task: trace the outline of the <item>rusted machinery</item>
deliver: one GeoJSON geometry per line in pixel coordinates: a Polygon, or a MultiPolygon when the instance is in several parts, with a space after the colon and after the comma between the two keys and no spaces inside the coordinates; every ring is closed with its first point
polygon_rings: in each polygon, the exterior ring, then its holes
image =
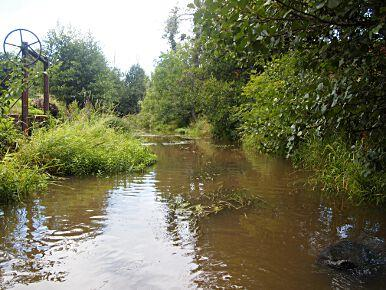
{"type": "Polygon", "coordinates": [[[23,76],[24,90],[21,97],[22,105],[21,123],[24,134],[28,134],[29,130],[28,113],[28,97],[29,99],[28,80],[29,76],[28,69],[34,65],[38,61],[42,62],[44,67],[43,77],[44,85],[44,97],[43,108],[46,115],[48,114],[49,108],[49,81],[47,72],[49,65],[48,59],[42,55],[42,44],[38,37],[30,30],[19,28],[8,33],[3,42],[3,50],[5,54],[9,59],[19,61],[23,66],[23,76]]]}

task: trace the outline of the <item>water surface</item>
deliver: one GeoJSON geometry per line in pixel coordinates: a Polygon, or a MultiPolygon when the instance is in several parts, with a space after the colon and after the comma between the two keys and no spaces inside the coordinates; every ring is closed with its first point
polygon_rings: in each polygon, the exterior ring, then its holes
{"type": "Polygon", "coordinates": [[[386,212],[381,209],[351,206],[341,198],[328,199],[304,185],[305,174],[297,171],[285,160],[259,156],[251,156],[231,145],[216,145],[204,140],[188,140],[175,137],[148,137],[147,143],[158,156],[158,163],[144,173],[126,176],[71,178],[51,186],[47,194],[37,196],[18,206],[0,206],[0,288],[9,289],[216,289],[386,289],[386,277],[384,273],[375,279],[346,276],[315,267],[315,257],[323,248],[334,242],[344,239],[360,241],[371,238],[382,243],[386,237],[386,212]],[[244,190],[260,196],[266,202],[259,207],[235,211],[228,210],[193,223],[175,206],[173,197],[188,193],[195,195],[217,190],[244,190]]]}

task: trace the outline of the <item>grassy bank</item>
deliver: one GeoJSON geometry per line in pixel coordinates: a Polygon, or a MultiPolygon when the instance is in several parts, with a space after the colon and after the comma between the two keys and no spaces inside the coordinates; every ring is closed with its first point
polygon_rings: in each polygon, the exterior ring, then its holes
{"type": "Polygon", "coordinates": [[[380,205],[386,203],[386,175],[384,171],[380,169],[370,165],[368,159],[364,157],[366,153],[362,145],[358,143],[350,148],[346,144],[340,137],[333,140],[322,140],[315,138],[311,138],[298,148],[293,157],[294,163],[312,171],[314,173],[310,179],[310,183],[321,188],[321,190],[330,194],[345,194],[350,199],[357,203],[367,202],[380,205]]]}
{"type": "Polygon", "coordinates": [[[0,163],[0,203],[7,203],[16,201],[20,201],[29,194],[45,190],[47,186],[49,176],[41,169],[36,166],[30,167],[26,165],[16,162],[13,158],[8,158],[0,163]]]}
{"type": "Polygon", "coordinates": [[[82,111],[72,115],[70,119],[52,126],[35,130],[31,138],[21,141],[18,150],[14,153],[6,155],[4,159],[0,164],[0,202],[7,202],[13,200],[21,200],[25,195],[44,189],[50,176],[61,176],[103,174],[107,173],[140,171],[155,161],[155,156],[137,140],[116,124],[114,117],[82,111]]]}

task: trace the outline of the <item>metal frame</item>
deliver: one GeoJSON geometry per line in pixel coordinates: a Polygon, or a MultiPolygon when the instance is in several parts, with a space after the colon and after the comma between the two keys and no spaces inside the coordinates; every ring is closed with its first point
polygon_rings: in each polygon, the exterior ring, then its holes
{"type": "Polygon", "coordinates": [[[17,60],[21,61],[24,67],[24,72],[23,83],[26,85],[21,97],[22,101],[22,130],[26,136],[29,132],[28,115],[28,100],[29,96],[28,81],[29,74],[27,69],[38,61],[42,62],[44,66],[43,78],[44,84],[44,100],[43,107],[45,114],[48,114],[49,108],[49,80],[47,71],[49,66],[48,59],[41,55],[42,50],[42,46],[40,41],[36,34],[29,30],[21,28],[18,28],[8,33],[3,42],[3,48],[4,52],[10,59],[13,57],[17,60]],[[15,36],[19,39],[19,43],[14,43],[10,41],[15,36]],[[26,37],[23,38],[23,34],[33,40],[31,43],[26,42],[26,37]],[[13,56],[11,51],[16,48],[19,51],[13,56]]]}

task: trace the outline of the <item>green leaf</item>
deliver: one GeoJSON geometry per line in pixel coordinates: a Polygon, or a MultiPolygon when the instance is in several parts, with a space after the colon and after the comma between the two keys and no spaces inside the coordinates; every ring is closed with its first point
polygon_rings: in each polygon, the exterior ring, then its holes
{"type": "Polygon", "coordinates": [[[341,4],[341,0],[328,0],[327,5],[328,8],[333,9],[337,7],[341,4]]]}
{"type": "Polygon", "coordinates": [[[381,29],[384,24],[385,23],[381,23],[379,24],[371,30],[371,33],[374,34],[378,34],[380,29],[381,29]]]}

